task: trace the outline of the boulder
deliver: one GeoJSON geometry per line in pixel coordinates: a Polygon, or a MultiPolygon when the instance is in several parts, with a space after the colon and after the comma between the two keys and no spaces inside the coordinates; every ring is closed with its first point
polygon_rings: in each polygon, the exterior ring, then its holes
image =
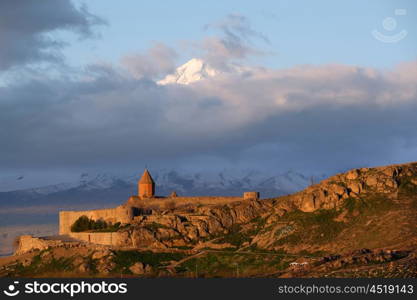
{"type": "Polygon", "coordinates": [[[22,263],[22,266],[26,267],[30,265],[31,265],[32,261],[32,258],[28,258],[24,259],[21,263],[22,263]]]}
{"type": "Polygon", "coordinates": [[[349,171],[346,175],[346,179],[350,180],[354,180],[358,178],[359,176],[359,170],[356,169],[354,170],[349,171]]]}
{"type": "Polygon", "coordinates": [[[136,262],[136,263],[132,265],[129,269],[133,274],[137,275],[141,275],[145,273],[145,268],[144,264],[140,262],[136,262]]]}
{"type": "Polygon", "coordinates": [[[78,256],[73,260],[72,264],[74,264],[72,265],[76,267],[80,265],[84,262],[84,259],[82,257],[78,256]]]}
{"type": "Polygon", "coordinates": [[[315,196],[311,193],[309,194],[302,194],[300,206],[300,210],[304,211],[305,212],[311,212],[315,210],[316,209],[315,196]]]}
{"type": "Polygon", "coordinates": [[[83,263],[78,266],[78,271],[82,273],[86,273],[90,271],[89,265],[87,263],[83,263]]]}
{"type": "Polygon", "coordinates": [[[347,186],[352,192],[356,194],[360,194],[362,191],[362,185],[360,183],[356,182],[352,182],[351,184],[350,182],[347,186]]]}
{"type": "Polygon", "coordinates": [[[92,258],[93,259],[102,259],[102,258],[110,255],[111,253],[111,251],[107,249],[105,250],[100,250],[93,253],[92,258]]]}
{"type": "Polygon", "coordinates": [[[153,272],[153,269],[151,265],[146,265],[144,271],[145,269],[145,273],[149,273],[153,272]]]}
{"type": "Polygon", "coordinates": [[[101,274],[108,274],[113,270],[116,265],[114,262],[110,261],[105,259],[105,260],[99,262],[97,266],[97,271],[101,274]]]}
{"type": "Polygon", "coordinates": [[[338,195],[342,195],[346,193],[346,189],[342,186],[338,184],[333,184],[330,186],[330,190],[336,194],[338,195]]]}
{"type": "Polygon", "coordinates": [[[371,187],[375,187],[378,183],[378,180],[376,176],[370,176],[366,178],[366,184],[371,187]]]}

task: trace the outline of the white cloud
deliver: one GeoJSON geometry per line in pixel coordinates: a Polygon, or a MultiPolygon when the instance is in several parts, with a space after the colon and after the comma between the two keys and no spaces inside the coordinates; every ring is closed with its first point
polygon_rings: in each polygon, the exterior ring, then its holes
{"type": "Polygon", "coordinates": [[[122,58],[121,62],[124,68],[126,68],[134,77],[139,79],[144,77],[151,78],[157,78],[162,76],[173,71],[176,65],[175,61],[178,55],[175,50],[161,43],[156,43],[145,53],[136,53],[127,55],[122,58]]]}

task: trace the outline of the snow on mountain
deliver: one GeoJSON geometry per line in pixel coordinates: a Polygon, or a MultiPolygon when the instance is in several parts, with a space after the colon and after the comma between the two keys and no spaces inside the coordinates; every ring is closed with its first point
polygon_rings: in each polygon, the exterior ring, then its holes
{"type": "MultiPolygon", "coordinates": [[[[196,194],[203,193],[212,195],[232,194],[238,195],[242,192],[251,190],[260,191],[263,197],[270,197],[295,192],[304,188],[311,184],[311,177],[292,171],[287,172],[275,175],[267,174],[263,172],[254,170],[249,170],[237,172],[233,170],[224,170],[220,172],[190,173],[176,172],[178,171],[172,171],[156,172],[154,176],[156,183],[165,189],[174,190],[182,194],[196,194]]],[[[315,176],[319,179],[323,179],[324,176],[315,176]]]]}
{"type": "Polygon", "coordinates": [[[110,174],[96,174],[82,173],[77,181],[71,182],[60,183],[37,188],[33,188],[26,190],[29,192],[36,193],[42,195],[46,195],[63,191],[69,190],[88,191],[105,189],[112,188],[118,185],[125,185],[131,183],[125,177],[120,178],[110,174]]]}
{"type": "Polygon", "coordinates": [[[249,70],[249,68],[231,64],[227,65],[227,70],[220,70],[215,68],[208,63],[201,59],[197,58],[194,58],[177,68],[175,72],[168,75],[163,79],[156,82],[161,85],[174,84],[182,84],[186,85],[205,79],[228,73],[231,74],[239,74],[249,70]]]}
{"type": "Polygon", "coordinates": [[[206,78],[213,77],[219,74],[220,72],[209,65],[201,59],[194,58],[177,68],[174,74],[169,74],[163,79],[157,82],[158,84],[163,85],[176,83],[179,84],[189,84],[200,80],[206,78]]]}
{"type": "MultiPolygon", "coordinates": [[[[224,170],[217,172],[190,172],[167,169],[162,169],[158,170],[151,170],[152,175],[157,185],[157,190],[160,195],[166,195],[174,190],[181,195],[238,195],[244,191],[255,190],[261,192],[262,197],[270,197],[295,192],[304,188],[312,183],[312,177],[301,174],[293,171],[289,171],[278,174],[267,174],[261,171],[253,170],[238,171],[234,170],[224,170]]],[[[135,190],[135,186],[141,174],[132,174],[117,176],[110,174],[94,174],[82,173],[77,181],[62,183],[40,187],[27,189],[18,191],[28,194],[41,196],[61,192],[80,192],[119,189],[129,191],[135,190]]],[[[325,176],[315,176],[315,180],[321,180],[325,176]]]]}

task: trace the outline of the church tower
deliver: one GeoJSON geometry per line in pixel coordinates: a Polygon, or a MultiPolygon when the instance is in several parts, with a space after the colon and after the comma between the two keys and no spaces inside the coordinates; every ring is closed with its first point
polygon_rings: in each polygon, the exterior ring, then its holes
{"type": "Polygon", "coordinates": [[[154,197],[155,193],[155,184],[148,170],[146,168],[141,178],[138,182],[138,196],[142,198],[150,198],[154,197]]]}

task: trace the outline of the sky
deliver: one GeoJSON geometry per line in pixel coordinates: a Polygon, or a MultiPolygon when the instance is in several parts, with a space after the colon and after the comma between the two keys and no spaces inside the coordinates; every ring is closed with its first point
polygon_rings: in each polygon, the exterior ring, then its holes
{"type": "MultiPolygon", "coordinates": [[[[73,64],[86,63],[98,58],[107,61],[117,62],[126,53],[145,50],[156,41],[162,41],[172,47],[181,47],[181,43],[188,40],[200,40],[202,36],[216,34],[214,30],[205,30],[206,25],[221,20],[229,14],[239,14],[247,17],[254,29],[267,37],[269,42],[255,41],[261,49],[272,54],[264,57],[255,57],[251,61],[273,68],[280,68],[303,64],[343,63],[356,65],[378,67],[391,67],[404,60],[411,60],[415,58],[417,50],[415,13],[417,5],[414,1],[357,1],[236,1],[229,1],[221,3],[203,2],[196,6],[195,1],[153,1],[145,3],[131,0],[124,1],[122,5],[116,5],[112,0],[95,0],[87,2],[90,9],[109,21],[109,26],[101,31],[102,39],[85,43],[74,43],[66,50],[73,64]],[[407,39],[394,45],[383,45],[369,34],[372,30],[377,29],[384,33],[383,20],[388,17],[394,17],[397,23],[398,32],[405,28],[410,34],[407,39]],[[406,16],[395,16],[395,9],[408,9],[406,16]]],[[[179,60],[180,64],[187,61],[192,53],[186,50],[179,60]]]]}
{"type": "Polygon", "coordinates": [[[196,169],[249,168],[281,172],[291,169],[303,172],[331,174],[357,167],[397,163],[417,160],[417,17],[416,1],[248,1],[202,2],[197,5],[194,1],[123,1],[97,0],[83,1],[49,0],[20,2],[7,0],[0,3],[0,179],[29,174],[40,184],[63,180],[68,176],[91,170],[110,172],[142,170],[143,166],[196,169]],[[156,82],[195,56],[220,69],[226,69],[232,64],[244,66],[248,71],[243,74],[230,74],[200,81],[195,84],[160,86],[156,82]]]}

